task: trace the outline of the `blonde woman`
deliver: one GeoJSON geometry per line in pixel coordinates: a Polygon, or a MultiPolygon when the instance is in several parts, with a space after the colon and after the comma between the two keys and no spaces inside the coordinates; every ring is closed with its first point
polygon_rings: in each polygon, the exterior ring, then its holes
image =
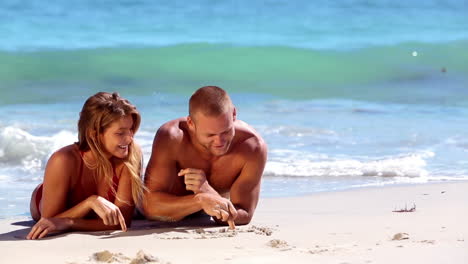
{"type": "Polygon", "coordinates": [[[115,93],[100,92],[87,99],[82,109],[78,123],[78,142],[60,149],[50,157],[45,170],[44,181],[33,192],[30,206],[32,218],[37,222],[28,234],[26,239],[39,239],[53,232],[64,232],[70,230],[91,231],[120,229],[126,231],[129,225],[136,205],[140,202],[144,188],[141,179],[141,151],[132,139],[139,128],[141,117],[135,106],[115,93]]]}

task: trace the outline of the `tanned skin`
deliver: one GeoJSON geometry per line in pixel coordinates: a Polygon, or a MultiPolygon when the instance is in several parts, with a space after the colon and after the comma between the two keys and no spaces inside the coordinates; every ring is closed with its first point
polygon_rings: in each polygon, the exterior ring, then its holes
{"type": "Polygon", "coordinates": [[[229,224],[232,229],[237,225],[248,224],[251,220],[257,205],[259,197],[261,178],[267,158],[267,146],[258,133],[246,123],[236,119],[236,110],[233,106],[230,111],[214,116],[197,112],[191,116],[176,119],[163,124],[159,129],[154,139],[152,154],[147,166],[145,178],[145,185],[149,190],[144,200],[144,207],[147,218],[165,221],[178,221],[187,216],[202,210],[207,214],[211,216],[220,224],[229,224]]]}
{"type": "Polygon", "coordinates": [[[110,230],[120,229],[126,231],[131,222],[134,206],[131,190],[131,181],[129,172],[119,158],[124,158],[128,153],[128,148],[118,146],[128,146],[133,140],[133,133],[131,129],[133,122],[129,115],[112,124],[103,135],[108,158],[114,165],[116,174],[119,178],[115,202],[110,202],[107,196],[110,187],[107,182],[95,175],[95,171],[87,167],[82,160],[83,158],[93,164],[94,158],[92,151],[87,151],[81,156],[77,145],[73,144],[62,148],[52,155],[46,166],[43,187],[43,192],[39,210],[37,206],[37,189],[32,193],[31,208],[32,216],[37,222],[26,237],[28,239],[40,239],[51,233],[73,230],[89,231],[110,230]],[[84,217],[93,211],[96,216],[94,220],[84,217]],[[83,170],[82,175],[79,175],[81,165],[83,170]]]}

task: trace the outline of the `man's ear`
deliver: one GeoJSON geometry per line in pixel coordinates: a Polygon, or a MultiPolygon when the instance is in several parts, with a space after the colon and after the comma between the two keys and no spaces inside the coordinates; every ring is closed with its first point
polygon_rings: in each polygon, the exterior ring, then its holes
{"type": "Polygon", "coordinates": [[[193,131],[195,130],[195,126],[194,121],[190,116],[187,116],[187,124],[190,130],[193,131]]]}
{"type": "Polygon", "coordinates": [[[233,107],[233,122],[235,122],[237,118],[237,112],[235,107],[233,107]]]}

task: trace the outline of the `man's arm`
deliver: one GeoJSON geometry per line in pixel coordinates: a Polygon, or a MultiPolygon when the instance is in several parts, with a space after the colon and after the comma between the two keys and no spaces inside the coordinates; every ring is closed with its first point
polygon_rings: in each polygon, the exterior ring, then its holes
{"type": "MultiPolygon", "coordinates": [[[[175,186],[179,177],[186,176],[181,174],[177,169],[176,154],[184,149],[179,149],[182,145],[182,135],[177,135],[178,131],[174,131],[174,124],[168,123],[160,128],[157,133],[153,145],[152,154],[148,164],[145,176],[145,184],[149,191],[146,193],[143,204],[144,211],[147,218],[162,221],[178,221],[189,215],[202,210],[209,215],[214,217],[224,222],[230,222],[230,215],[237,215],[234,207],[228,199],[222,197],[209,186],[203,191],[210,190],[206,192],[199,192],[195,194],[179,194],[186,190],[190,190],[194,185],[185,183],[185,186],[175,186]]],[[[233,223],[230,223],[232,228],[234,227],[233,223]]]]}
{"type": "Polygon", "coordinates": [[[182,132],[173,131],[177,129],[172,123],[167,123],[158,130],[153,143],[152,152],[150,159],[148,163],[145,175],[145,185],[148,189],[144,199],[143,206],[146,217],[150,219],[165,221],[178,221],[185,217],[202,209],[194,194],[190,195],[178,196],[173,193],[177,178],[177,172],[176,154],[181,143],[182,135],[177,134],[182,132]]]}
{"type": "Polygon", "coordinates": [[[247,152],[247,160],[239,176],[233,184],[230,191],[230,199],[237,211],[237,216],[235,219],[235,223],[241,225],[250,223],[257,205],[259,197],[261,180],[267,157],[267,145],[260,139],[251,140],[254,142],[249,142],[250,148],[247,152]]]}

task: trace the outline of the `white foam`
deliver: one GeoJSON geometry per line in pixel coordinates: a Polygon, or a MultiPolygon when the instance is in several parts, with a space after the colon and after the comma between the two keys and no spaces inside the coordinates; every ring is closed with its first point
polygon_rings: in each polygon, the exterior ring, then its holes
{"type": "Polygon", "coordinates": [[[0,174],[0,182],[8,180],[10,178],[6,175],[0,174]]]}
{"type": "Polygon", "coordinates": [[[12,166],[19,166],[28,171],[32,171],[41,169],[48,158],[54,151],[76,140],[76,136],[72,133],[68,131],[61,131],[58,133],[49,137],[32,135],[22,129],[12,126],[8,126],[0,129],[0,163],[6,164],[12,166]]]}
{"type": "Polygon", "coordinates": [[[265,128],[262,132],[264,134],[278,134],[283,136],[294,137],[318,136],[324,135],[327,136],[336,136],[337,134],[338,133],[332,130],[323,129],[309,128],[304,127],[284,126],[279,126],[273,128],[269,127],[265,128]]]}
{"type": "Polygon", "coordinates": [[[425,169],[426,163],[425,159],[433,157],[435,153],[428,151],[419,153],[405,154],[393,157],[387,157],[371,160],[363,160],[340,158],[330,158],[325,155],[313,155],[296,152],[289,150],[281,153],[278,157],[268,161],[266,165],[265,172],[265,176],[302,176],[311,177],[350,176],[370,176],[393,177],[407,177],[414,178],[427,176],[427,172],[425,169]]]}

